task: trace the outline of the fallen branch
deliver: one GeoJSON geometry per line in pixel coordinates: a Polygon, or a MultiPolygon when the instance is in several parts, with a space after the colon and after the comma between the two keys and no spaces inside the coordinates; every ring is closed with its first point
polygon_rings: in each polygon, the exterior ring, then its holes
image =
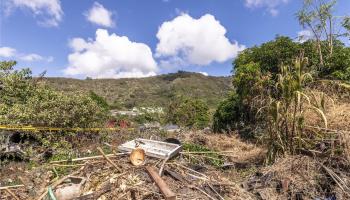
{"type": "MultiPolygon", "coordinates": [[[[88,157],[79,158],[68,160],[67,160],[51,161],[50,164],[60,163],[65,162],[72,162],[81,161],[95,159],[100,159],[105,157],[101,155],[98,156],[94,156],[88,157]]],[[[110,154],[104,155],[109,158],[116,157],[121,155],[125,155],[128,153],[120,153],[116,154],[110,154]]]]}
{"type": "Polygon", "coordinates": [[[207,179],[209,178],[204,174],[196,171],[192,169],[177,163],[172,163],[172,164],[183,168],[190,171],[195,173],[206,178],[207,179]]]}
{"type": "MultiPolygon", "coordinates": [[[[191,155],[194,156],[204,158],[215,160],[219,161],[223,161],[223,159],[215,158],[210,156],[200,155],[191,155]]],[[[229,157],[231,156],[230,154],[229,157]]]]}
{"type": "Polygon", "coordinates": [[[163,159],[165,160],[163,161],[159,171],[159,176],[162,176],[163,175],[164,167],[167,161],[168,161],[168,157],[167,159],[163,159]]]}
{"type": "Polygon", "coordinates": [[[212,151],[208,151],[206,152],[180,152],[180,154],[185,155],[192,155],[201,156],[199,155],[195,155],[198,154],[215,154],[221,156],[228,157],[232,157],[237,158],[237,156],[235,155],[226,155],[232,153],[237,153],[233,151],[228,151],[216,152],[212,151]]]}
{"type": "Polygon", "coordinates": [[[4,190],[12,188],[24,187],[26,185],[20,184],[22,185],[18,185],[6,186],[0,187],[0,190],[4,190]]]}
{"type": "Polygon", "coordinates": [[[210,189],[216,193],[217,196],[218,194],[218,196],[221,200],[225,200],[215,189],[212,185],[208,183],[207,185],[211,188],[210,189]]]}
{"type": "Polygon", "coordinates": [[[191,186],[191,188],[196,189],[202,193],[210,199],[213,200],[217,200],[211,196],[203,190],[195,186],[191,186]]]}
{"type": "Polygon", "coordinates": [[[100,147],[97,148],[97,149],[108,162],[114,167],[119,171],[117,172],[121,172],[121,169],[113,162],[109,159],[100,147]]]}
{"type": "Polygon", "coordinates": [[[321,163],[320,163],[321,165],[325,170],[331,177],[342,190],[347,193],[350,194],[350,189],[347,185],[337,174],[327,167],[321,163]]]}
{"type": "Polygon", "coordinates": [[[201,180],[206,181],[209,179],[198,176],[194,175],[195,174],[187,173],[185,171],[185,173],[193,178],[197,179],[201,179],[201,180]]]}
{"type": "Polygon", "coordinates": [[[182,183],[187,183],[190,182],[183,177],[183,176],[176,172],[172,171],[169,169],[170,170],[165,169],[164,172],[165,175],[169,175],[170,176],[177,181],[184,182],[182,183]]]}
{"type": "Polygon", "coordinates": [[[153,180],[157,185],[159,189],[164,196],[166,200],[174,200],[176,199],[176,195],[170,190],[168,186],[160,176],[159,176],[154,167],[148,166],[146,166],[146,169],[149,174],[153,180]]]}
{"type": "Polygon", "coordinates": [[[338,130],[326,128],[322,127],[316,126],[305,125],[305,127],[317,129],[326,131],[335,133],[339,133],[341,132],[346,133],[350,133],[350,131],[342,130],[338,130]]]}
{"type": "Polygon", "coordinates": [[[52,164],[52,166],[59,167],[74,167],[83,166],[86,164],[77,164],[71,165],[57,164],[52,164]]]}
{"type": "Polygon", "coordinates": [[[16,200],[20,200],[10,189],[6,188],[5,191],[6,191],[16,200]]]}
{"type": "Polygon", "coordinates": [[[180,152],[180,154],[218,154],[233,153],[237,153],[234,151],[194,151],[190,152],[182,151],[184,152],[180,152]]]}

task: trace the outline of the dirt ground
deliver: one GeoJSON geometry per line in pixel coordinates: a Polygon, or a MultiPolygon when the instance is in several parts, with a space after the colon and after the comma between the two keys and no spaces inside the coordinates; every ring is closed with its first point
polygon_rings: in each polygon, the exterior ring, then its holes
{"type": "MultiPolygon", "coordinates": [[[[293,199],[335,199],[348,199],[346,188],[341,188],[341,184],[337,185],[331,178],[326,176],[320,163],[309,156],[289,156],[281,159],[271,166],[265,166],[263,161],[266,150],[254,144],[242,140],[235,135],[210,134],[190,132],[171,134],[165,137],[177,138],[183,143],[189,143],[204,146],[215,152],[223,162],[220,167],[211,165],[208,159],[213,154],[192,154],[185,151],[165,164],[165,171],[162,178],[178,199],[293,199]]],[[[161,166],[162,160],[147,157],[145,164],[139,167],[134,166],[130,163],[128,155],[116,155],[109,158],[118,168],[103,158],[73,162],[73,161],[55,163],[43,162],[39,163],[25,162],[11,162],[0,168],[0,187],[14,185],[22,185],[16,188],[9,188],[10,192],[0,189],[0,199],[36,199],[47,191],[48,187],[54,185],[64,177],[72,174],[76,177],[81,177],[85,179],[85,183],[81,188],[80,196],[85,196],[81,199],[165,199],[147,172],[144,166],[154,166],[157,171],[161,166]]],[[[138,135],[128,136],[124,133],[113,133],[108,137],[107,142],[91,143],[80,146],[78,157],[90,157],[97,147],[103,147],[105,153],[116,154],[116,146],[138,135]]],[[[164,139],[153,134],[141,135],[145,138],[160,140],[164,139]]],[[[345,173],[341,180],[347,181],[346,184],[350,185],[348,177],[345,173]]],[[[58,188],[70,183],[64,183],[52,188],[54,192],[58,188]]]]}

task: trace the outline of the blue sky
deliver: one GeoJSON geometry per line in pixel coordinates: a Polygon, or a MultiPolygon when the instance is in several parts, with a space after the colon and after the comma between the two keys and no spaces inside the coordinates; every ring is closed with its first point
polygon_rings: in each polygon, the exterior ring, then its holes
{"type": "MultiPolygon", "coordinates": [[[[101,78],[140,77],[171,72],[179,70],[202,72],[212,75],[229,75],[232,68],[232,61],[240,50],[271,40],[277,35],[285,35],[295,39],[301,29],[294,15],[301,6],[301,0],[143,0],[100,0],[96,1],[84,0],[0,0],[1,6],[0,23],[0,60],[16,59],[19,67],[31,67],[35,75],[47,69],[47,76],[62,76],[80,78],[90,77],[101,78]]],[[[350,4],[348,0],[339,0],[335,11],[341,15],[350,14],[350,4]]]]}

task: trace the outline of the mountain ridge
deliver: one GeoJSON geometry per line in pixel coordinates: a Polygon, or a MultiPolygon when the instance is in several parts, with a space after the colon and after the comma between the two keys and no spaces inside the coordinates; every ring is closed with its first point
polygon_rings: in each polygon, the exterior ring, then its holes
{"type": "Polygon", "coordinates": [[[112,107],[121,108],[127,108],[145,106],[159,106],[163,107],[167,105],[172,98],[176,96],[187,96],[205,101],[211,109],[215,108],[220,101],[224,98],[232,87],[231,78],[230,76],[223,76],[219,77],[215,76],[206,76],[200,73],[179,71],[180,72],[159,75],[150,77],[138,78],[104,79],[79,79],[59,77],[45,77],[47,84],[58,90],[70,93],[73,93],[77,91],[87,92],[92,91],[100,96],[104,97],[112,107]]]}

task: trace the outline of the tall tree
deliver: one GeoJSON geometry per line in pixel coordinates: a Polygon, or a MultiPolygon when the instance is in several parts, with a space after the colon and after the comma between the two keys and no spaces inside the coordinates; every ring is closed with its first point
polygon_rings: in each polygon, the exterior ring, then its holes
{"type": "Polygon", "coordinates": [[[325,59],[331,57],[334,51],[334,41],[345,35],[344,29],[346,24],[350,26],[348,16],[334,16],[334,8],[338,0],[304,0],[303,6],[301,10],[297,13],[297,17],[301,26],[312,31],[314,38],[316,42],[316,46],[319,57],[321,67],[323,67],[325,63],[325,59]],[[324,42],[327,45],[323,45],[324,42]]]}

